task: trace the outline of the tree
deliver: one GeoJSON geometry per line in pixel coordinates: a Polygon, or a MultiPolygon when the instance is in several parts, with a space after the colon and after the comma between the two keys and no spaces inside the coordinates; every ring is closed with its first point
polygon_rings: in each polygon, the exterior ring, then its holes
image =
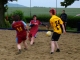
{"type": "Polygon", "coordinates": [[[12,1],[10,2],[14,1],[18,1],[16,0],[0,0],[0,27],[4,27],[4,23],[5,19],[4,18],[6,9],[7,8],[3,6],[9,2],[7,1],[12,1]]]}
{"type": "Polygon", "coordinates": [[[61,6],[65,6],[65,8],[70,5],[74,3],[76,1],[80,1],[78,0],[63,0],[65,1],[61,2],[61,6]]]}

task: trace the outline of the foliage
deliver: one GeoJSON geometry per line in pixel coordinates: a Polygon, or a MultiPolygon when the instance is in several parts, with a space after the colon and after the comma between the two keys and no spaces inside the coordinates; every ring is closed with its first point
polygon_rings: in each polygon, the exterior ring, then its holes
{"type": "Polygon", "coordinates": [[[15,10],[17,11],[13,11],[12,14],[13,15],[19,15],[21,20],[22,20],[24,15],[23,16],[23,12],[20,10],[15,10]]]}
{"type": "MultiPolygon", "coordinates": [[[[67,27],[76,28],[77,28],[78,24],[80,21],[80,16],[74,16],[68,15],[67,23],[67,27]]],[[[8,19],[11,25],[12,21],[12,18],[11,17],[14,12],[14,14],[18,13],[16,14],[20,14],[22,20],[26,22],[27,23],[31,22],[29,21],[33,19],[31,15],[31,17],[29,16],[24,16],[22,11],[16,11],[12,12],[12,14],[8,15],[8,19]],[[16,12],[17,13],[15,13],[15,12],[16,12]]],[[[48,15],[44,14],[40,15],[37,15],[37,19],[41,21],[42,22],[49,22],[50,17],[49,13],[48,15]]],[[[60,16],[60,14],[57,15],[60,16]]]]}
{"type": "Polygon", "coordinates": [[[24,16],[24,17],[23,21],[27,23],[29,23],[32,18],[33,17],[28,16],[24,16]]]}
{"type": "Polygon", "coordinates": [[[8,2],[9,1],[14,2],[12,1],[16,1],[18,0],[3,0],[4,4],[7,4],[8,2]]]}
{"type": "Polygon", "coordinates": [[[80,1],[78,0],[63,0],[65,1],[61,2],[61,6],[65,6],[65,8],[70,5],[74,3],[76,1],[80,1]]]}
{"type": "Polygon", "coordinates": [[[6,4],[9,2],[7,1],[17,1],[15,0],[0,0],[0,28],[7,26],[4,24],[8,22],[5,22],[4,16],[6,11],[7,11],[8,8],[6,4]]]}
{"type": "Polygon", "coordinates": [[[12,18],[13,15],[19,15],[21,20],[25,20],[23,21],[27,22],[26,19],[26,17],[24,16],[22,11],[20,10],[15,10],[17,11],[13,11],[11,14],[5,15],[5,19],[7,16],[7,19],[10,23],[11,25],[13,21],[12,18]]]}
{"type": "Polygon", "coordinates": [[[50,16],[48,15],[39,15],[38,18],[40,21],[45,22],[49,22],[50,16]]]}
{"type": "Polygon", "coordinates": [[[67,20],[67,26],[74,28],[77,28],[78,24],[80,21],[80,16],[74,16],[76,17],[72,16],[68,16],[68,20],[67,18],[68,22],[67,20]]]}
{"type": "Polygon", "coordinates": [[[11,25],[8,20],[5,19],[5,28],[11,28],[11,25]]]}
{"type": "Polygon", "coordinates": [[[8,8],[9,7],[6,5],[4,5],[8,3],[8,1],[14,2],[12,1],[18,1],[16,0],[3,0],[4,6],[4,12],[7,12],[8,8]]]}
{"type": "MultiPolygon", "coordinates": [[[[49,15],[37,15],[37,19],[40,20],[41,22],[49,22],[50,16],[49,15]]],[[[29,16],[26,16],[25,19],[22,19],[29,23],[31,19],[32,20],[33,18],[32,16],[30,17],[29,16]],[[26,19],[26,20],[25,19],[26,19]]]]}
{"type": "Polygon", "coordinates": [[[12,18],[12,14],[8,15],[10,14],[6,15],[5,14],[5,19],[7,16],[7,21],[9,21],[10,25],[13,21],[12,18]]]}

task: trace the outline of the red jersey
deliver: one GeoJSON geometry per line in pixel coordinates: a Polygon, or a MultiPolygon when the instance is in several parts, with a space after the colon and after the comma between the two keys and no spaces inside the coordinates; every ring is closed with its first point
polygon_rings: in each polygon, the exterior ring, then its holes
{"type": "Polygon", "coordinates": [[[34,25],[32,28],[31,26],[30,32],[34,32],[38,31],[38,26],[42,23],[38,20],[32,20],[31,19],[30,24],[35,24],[36,23],[38,25],[34,25]]]}
{"type": "Polygon", "coordinates": [[[31,20],[30,23],[30,25],[33,25],[30,30],[29,37],[35,36],[36,32],[37,34],[38,29],[38,26],[42,23],[38,20],[31,20]]]}
{"type": "Polygon", "coordinates": [[[24,27],[24,23],[23,25],[22,21],[17,21],[16,23],[15,21],[12,25],[12,28],[16,30],[17,32],[17,36],[19,36],[26,35],[26,31],[24,27]]]}

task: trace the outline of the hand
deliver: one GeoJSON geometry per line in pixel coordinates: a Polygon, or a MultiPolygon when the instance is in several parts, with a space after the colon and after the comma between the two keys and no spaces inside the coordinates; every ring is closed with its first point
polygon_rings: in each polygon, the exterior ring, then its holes
{"type": "Polygon", "coordinates": [[[65,23],[67,23],[66,21],[65,23]]]}
{"type": "Polygon", "coordinates": [[[29,33],[30,33],[30,31],[26,31],[29,33]]]}
{"type": "Polygon", "coordinates": [[[36,25],[38,25],[38,23],[33,23],[36,25]]]}
{"type": "Polygon", "coordinates": [[[65,29],[64,31],[63,29],[63,33],[66,33],[65,29]]]}
{"type": "Polygon", "coordinates": [[[15,23],[15,21],[11,22],[14,23],[15,23]]]}
{"type": "Polygon", "coordinates": [[[50,26],[46,25],[46,28],[49,29],[49,27],[50,26]]]}
{"type": "Polygon", "coordinates": [[[33,27],[34,25],[35,24],[31,24],[30,27],[33,27]]]}

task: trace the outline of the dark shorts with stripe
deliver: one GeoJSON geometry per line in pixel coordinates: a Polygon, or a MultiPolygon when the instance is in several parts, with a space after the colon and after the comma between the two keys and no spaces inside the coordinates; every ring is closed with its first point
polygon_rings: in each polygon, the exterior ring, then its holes
{"type": "Polygon", "coordinates": [[[55,33],[57,32],[54,32],[51,39],[53,41],[58,41],[60,37],[61,34],[55,33]]]}

